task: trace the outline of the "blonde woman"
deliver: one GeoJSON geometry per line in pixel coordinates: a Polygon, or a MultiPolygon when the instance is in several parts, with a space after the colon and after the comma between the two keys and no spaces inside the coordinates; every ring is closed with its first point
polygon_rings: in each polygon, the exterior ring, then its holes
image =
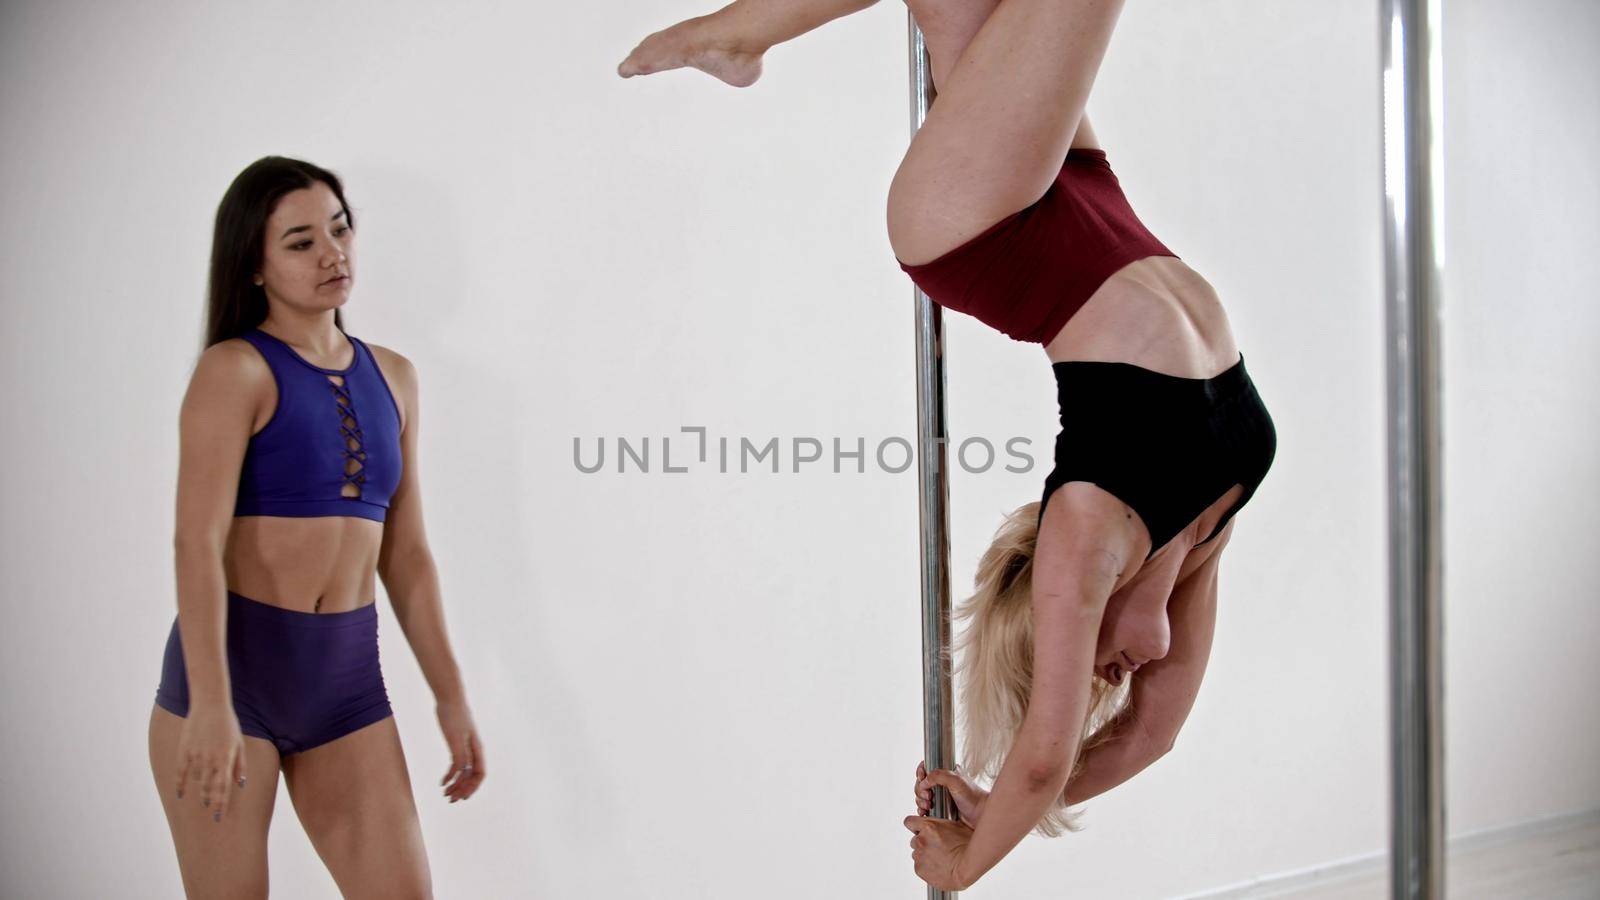
{"type": "MultiPolygon", "coordinates": [[[[976,592],[959,610],[968,623],[958,646],[967,771],[993,782],[987,793],[965,774],[917,771],[916,802],[926,811],[932,785],[951,789],[961,821],[908,816],[915,872],[934,887],[958,891],[973,884],[1033,829],[1049,835],[1080,827],[1065,809],[1140,772],[1171,747],[1193,704],[1212,645],[1218,568],[1238,511],[1261,484],[1275,456],[1276,431],[1237,348],[1222,303],[1210,285],[1152,234],[1134,214],[1083,110],[1122,6],[1121,0],[906,0],[927,44],[937,97],[893,178],[886,207],[890,242],[901,268],[941,306],[973,316],[1020,342],[1039,343],[1053,366],[1062,425],[1042,497],[1009,515],[981,562],[976,592]]],[[[876,0],[742,0],[646,37],[618,68],[623,78],[690,66],[741,88],[759,79],[764,51],[876,0]]]]}

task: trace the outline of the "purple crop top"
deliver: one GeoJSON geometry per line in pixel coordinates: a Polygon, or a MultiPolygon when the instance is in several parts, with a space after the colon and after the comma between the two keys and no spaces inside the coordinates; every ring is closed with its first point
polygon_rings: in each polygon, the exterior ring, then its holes
{"type": "Polygon", "coordinates": [[[250,438],[241,471],[234,515],[298,517],[355,516],[383,522],[402,473],[399,407],[368,347],[358,339],[346,335],[355,352],[350,366],[342,370],[314,366],[281,340],[257,328],[240,336],[261,351],[277,384],[278,401],[270,421],[250,438]]]}

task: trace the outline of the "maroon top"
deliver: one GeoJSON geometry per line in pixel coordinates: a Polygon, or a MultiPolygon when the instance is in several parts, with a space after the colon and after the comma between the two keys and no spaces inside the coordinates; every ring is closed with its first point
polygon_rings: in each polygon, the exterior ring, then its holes
{"type": "Polygon", "coordinates": [[[1108,277],[1131,262],[1151,256],[1175,256],[1137,219],[1101,149],[1070,149],[1053,184],[1033,204],[998,221],[968,241],[932,261],[917,265],[899,265],[932,300],[948,309],[967,314],[1017,340],[1047,344],[1108,277]]]}

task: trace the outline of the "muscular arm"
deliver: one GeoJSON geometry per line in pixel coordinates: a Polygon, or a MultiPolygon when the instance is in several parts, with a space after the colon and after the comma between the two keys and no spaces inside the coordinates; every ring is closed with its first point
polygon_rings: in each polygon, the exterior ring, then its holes
{"type": "Polygon", "coordinates": [[[460,699],[464,690],[458,665],[449,645],[438,574],[424,531],[417,450],[419,385],[415,368],[405,357],[382,348],[374,348],[383,355],[379,363],[405,410],[401,436],[403,464],[401,480],[390,502],[377,566],[397,620],[437,700],[460,699]]]}
{"type": "Polygon", "coordinates": [[[1144,737],[1141,732],[1120,727],[1114,737],[1084,753],[1082,770],[1067,784],[1059,805],[1070,806],[1082,803],[1123,783],[1138,774],[1165,755],[1166,747],[1159,746],[1144,737]]]}
{"type": "Polygon", "coordinates": [[[981,818],[959,864],[959,876],[969,884],[981,877],[1037,826],[1042,816],[1057,802],[1066,785],[1081,737],[1090,698],[1089,686],[1100,624],[1115,580],[1115,570],[1101,544],[1085,545],[1077,540],[1084,530],[1065,527],[1068,498],[1059,498],[1048,511],[1034,563],[1031,604],[1033,621],[1033,681],[1023,722],[996,779],[981,818]]]}
{"type": "Polygon", "coordinates": [[[996,779],[963,861],[962,873],[970,883],[985,874],[1034,828],[1064,790],[1090,699],[1087,674],[1092,670],[1094,643],[1103,606],[1097,610],[1092,604],[1059,602],[1060,609],[1046,611],[1051,602],[1035,600],[1035,679],[1023,723],[996,779]],[[1044,650],[1054,642],[1060,647],[1055,652],[1044,650]]]}
{"type": "Polygon", "coordinates": [[[1129,705],[1113,726],[1113,739],[1086,752],[1083,770],[1067,787],[1062,798],[1067,806],[1083,802],[1126,781],[1168,753],[1192,709],[1207,666],[1215,629],[1218,569],[1222,548],[1231,535],[1232,521],[1206,561],[1176,585],[1167,604],[1172,638],[1167,657],[1149,662],[1131,677],[1129,705]]]}

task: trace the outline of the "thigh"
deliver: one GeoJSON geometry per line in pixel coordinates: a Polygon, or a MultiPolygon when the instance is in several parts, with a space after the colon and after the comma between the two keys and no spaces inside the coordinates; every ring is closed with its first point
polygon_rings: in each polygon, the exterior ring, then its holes
{"type": "Polygon", "coordinates": [[[999,0],[907,0],[906,5],[923,37],[930,61],[931,76],[936,93],[947,84],[951,68],[998,4],[999,0]]]}
{"type": "MultiPolygon", "coordinates": [[[[890,186],[887,222],[893,253],[906,264],[920,264],[935,259],[1007,216],[1035,203],[1055,181],[1070,147],[1121,8],[1122,0],[1007,0],[995,7],[959,56],[911,144],[890,186]]],[[[912,2],[914,17],[922,3],[912,2]]]]}
{"type": "Polygon", "coordinates": [[[284,757],[283,770],[294,808],[312,843],[346,898],[431,898],[431,878],[407,767],[393,715],[327,743],[284,757]]]}
{"type": "Polygon", "coordinates": [[[184,719],[152,703],[148,741],[149,763],[174,842],[186,895],[191,898],[266,898],[268,894],[267,837],[277,789],[279,753],[271,742],[247,734],[244,738],[246,786],[230,785],[230,809],[221,821],[213,821],[211,810],[202,806],[198,789],[186,790],[183,800],[176,797],[175,786],[179,771],[178,746],[184,719]]]}

